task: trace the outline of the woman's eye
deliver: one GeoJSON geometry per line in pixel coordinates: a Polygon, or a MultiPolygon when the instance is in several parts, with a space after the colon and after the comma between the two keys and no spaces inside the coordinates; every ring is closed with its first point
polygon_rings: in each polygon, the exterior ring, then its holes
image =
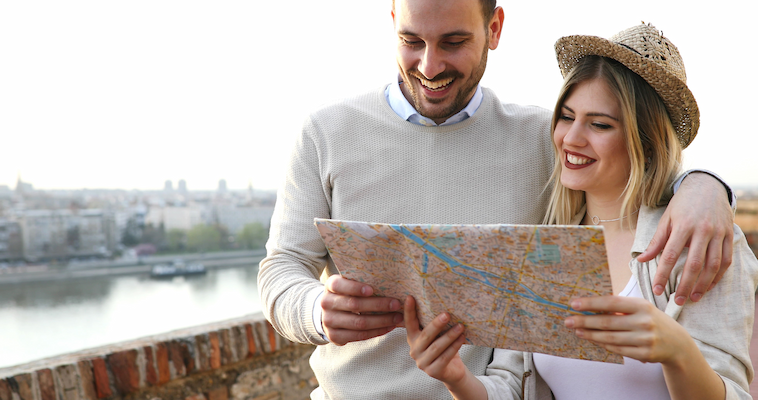
{"type": "Polygon", "coordinates": [[[607,124],[599,123],[594,123],[593,126],[594,126],[598,129],[602,130],[606,130],[611,128],[611,126],[607,124]]]}
{"type": "Polygon", "coordinates": [[[403,38],[401,38],[402,42],[406,45],[413,46],[417,45],[421,42],[420,41],[416,40],[410,40],[403,38]]]}
{"type": "Polygon", "coordinates": [[[571,116],[565,115],[561,115],[559,119],[562,121],[573,121],[573,118],[571,116]]]}

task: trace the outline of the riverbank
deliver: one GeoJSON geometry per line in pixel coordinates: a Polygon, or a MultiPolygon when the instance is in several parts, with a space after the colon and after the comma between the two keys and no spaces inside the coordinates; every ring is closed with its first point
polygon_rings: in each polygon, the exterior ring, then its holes
{"type": "Polygon", "coordinates": [[[149,273],[152,266],[156,264],[168,263],[175,259],[180,258],[186,262],[195,262],[202,263],[208,270],[226,268],[231,268],[259,263],[265,255],[265,249],[258,250],[217,252],[211,253],[179,254],[112,260],[100,260],[84,263],[74,263],[66,265],[36,265],[4,268],[0,269],[0,285],[30,282],[38,282],[97,277],[108,277],[149,273]]]}

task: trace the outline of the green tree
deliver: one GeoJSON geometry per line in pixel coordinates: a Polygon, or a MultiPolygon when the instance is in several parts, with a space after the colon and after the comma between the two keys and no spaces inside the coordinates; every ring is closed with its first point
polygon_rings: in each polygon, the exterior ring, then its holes
{"type": "Polygon", "coordinates": [[[268,231],[259,221],[254,223],[246,224],[237,236],[237,241],[240,247],[246,249],[256,249],[263,248],[268,238],[268,231]]]}
{"type": "Polygon", "coordinates": [[[187,242],[186,246],[189,251],[216,251],[221,249],[221,233],[215,227],[206,225],[196,225],[187,232],[187,242]]]}
{"type": "Polygon", "coordinates": [[[142,228],[137,221],[135,217],[130,217],[127,222],[122,238],[122,242],[125,246],[130,247],[136,246],[140,243],[140,239],[142,234],[142,228]]]}
{"type": "Polygon", "coordinates": [[[168,246],[165,229],[163,222],[156,227],[152,224],[148,224],[144,227],[140,241],[140,243],[146,243],[154,245],[159,251],[163,251],[167,250],[168,246]]]}
{"type": "Polygon", "coordinates": [[[226,250],[231,249],[235,247],[235,240],[236,240],[234,236],[230,234],[228,229],[225,225],[219,224],[215,224],[214,227],[219,233],[221,240],[220,244],[221,248],[226,250]]]}
{"type": "Polygon", "coordinates": [[[186,250],[187,237],[187,233],[185,230],[179,229],[174,228],[169,230],[166,234],[167,238],[168,246],[169,251],[176,252],[180,252],[186,250]]]}

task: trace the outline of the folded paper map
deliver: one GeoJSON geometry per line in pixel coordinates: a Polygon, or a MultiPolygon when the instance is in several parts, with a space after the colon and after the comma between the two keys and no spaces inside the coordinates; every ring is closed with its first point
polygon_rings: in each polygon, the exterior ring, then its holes
{"type": "Polygon", "coordinates": [[[577,313],[567,305],[572,298],[613,294],[602,228],[595,226],[493,225],[387,224],[317,219],[315,223],[334,263],[343,277],[372,285],[376,295],[396,298],[402,302],[410,294],[416,299],[420,324],[425,327],[436,316],[444,311],[451,314],[451,325],[460,322],[465,326],[466,340],[473,345],[533,352],[580,359],[621,363],[621,357],[575,335],[572,330],[564,327],[564,318],[577,313]]]}

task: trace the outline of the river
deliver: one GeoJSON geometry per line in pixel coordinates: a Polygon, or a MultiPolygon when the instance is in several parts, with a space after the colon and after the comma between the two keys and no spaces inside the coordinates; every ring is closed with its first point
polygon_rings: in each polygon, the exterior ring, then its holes
{"type": "Polygon", "coordinates": [[[44,282],[31,282],[0,286],[0,368],[6,367],[80,350],[167,332],[174,330],[242,316],[260,311],[256,280],[257,264],[233,268],[209,270],[206,275],[159,280],[151,279],[148,274],[111,277],[83,278],[44,282]]]}

